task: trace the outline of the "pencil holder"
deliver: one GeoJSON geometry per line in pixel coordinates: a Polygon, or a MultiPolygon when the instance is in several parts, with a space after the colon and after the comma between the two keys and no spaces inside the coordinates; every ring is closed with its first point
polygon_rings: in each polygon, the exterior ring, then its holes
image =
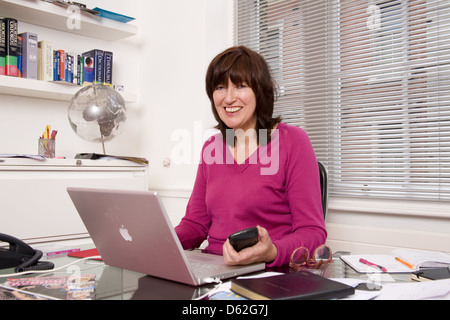
{"type": "Polygon", "coordinates": [[[55,156],[55,139],[45,139],[41,138],[39,139],[38,148],[38,153],[40,156],[44,156],[46,158],[54,158],[55,156]]]}

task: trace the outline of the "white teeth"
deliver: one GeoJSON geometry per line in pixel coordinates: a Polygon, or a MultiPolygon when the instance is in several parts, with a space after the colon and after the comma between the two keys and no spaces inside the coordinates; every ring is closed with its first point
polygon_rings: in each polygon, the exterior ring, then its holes
{"type": "Polygon", "coordinates": [[[242,107],[226,107],[225,110],[230,113],[233,113],[238,111],[242,109],[242,107]]]}

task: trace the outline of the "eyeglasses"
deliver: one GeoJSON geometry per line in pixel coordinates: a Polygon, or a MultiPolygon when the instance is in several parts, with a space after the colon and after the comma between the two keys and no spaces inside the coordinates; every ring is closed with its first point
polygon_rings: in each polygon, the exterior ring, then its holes
{"type": "Polygon", "coordinates": [[[325,245],[321,245],[315,249],[314,253],[312,257],[310,257],[309,250],[304,247],[300,247],[296,249],[292,252],[290,261],[289,266],[294,269],[299,270],[307,268],[314,268],[318,269],[323,265],[333,262],[332,256],[332,252],[330,248],[325,245]]]}

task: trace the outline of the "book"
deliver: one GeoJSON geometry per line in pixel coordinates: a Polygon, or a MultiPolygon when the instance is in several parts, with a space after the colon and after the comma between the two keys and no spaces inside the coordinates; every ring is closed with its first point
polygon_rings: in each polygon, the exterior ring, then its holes
{"type": "Polygon", "coordinates": [[[103,84],[103,78],[104,74],[103,69],[103,51],[98,49],[94,49],[89,51],[82,54],[84,58],[84,66],[83,85],[85,86],[93,84],[103,84]]]}
{"type": "Polygon", "coordinates": [[[103,80],[103,84],[112,87],[113,64],[113,53],[109,51],[104,51],[104,58],[103,56],[104,65],[103,69],[104,73],[103,80]]]}
{"type": "Polygon", "coordinates": [[[69,83],[73,83],[74,73],[74,58],[73,53],[67,52],[65,55],[65,76],[63,80],[69,83]]]}
{"type": "Polygon", "coordinates": [[[75,52],[67,52],[66,60],[68,64],[67,69],[67,75],[65,81],[72,84],[78,84],[79,80],[78,81],[79,73],[79,61],[78,63],[79,56],[80,55],[75,52]]]}
{"type": "Polygon", "coordinates": [[[81,55],[77,55],[77,71],[76,84],[79,85],[83,85],[84,79],[84,57],[81,55]]]}
{"type": "Polygon", "coordinates": [[[30,79],[39,79],[37,74],[38,70],[38,34],[30,32],[26,32],[19,35],[22,39],[22,63],[21,67],[22,71],[22,77],[30,79]]]}
{"type": "Polygon", "coordinates": [[[54,50],[53,53],[53,81],[59,81],[60,77],[60,52],[56,50],[54,50]]]}
{"type": "Polygon", "coordinates": [[[55,81],[63,81],[65,78],[66,66],[65,65],[66,60],[65,55],[65,51],[61,49],[59,50],[57,50],[57,58],[58,60],[56,61],[57,75],[57,80],[55,81]]]}
{"type": "Polygon", "coordinates": [[[17,77],[18,72],[17,67],[17,61],[18,39],[18,20],[11,18],[4,18],[5,24],[6,39],[5,64],[5,75],[17,77]]]}
{"type": "Polygon", "coordinates": [[[450,279],[450,267],[445,267],[441,268],[435,268],[425,269],[417,271],[414,271],[411,276],[411,279],[418,281],[428,281],[433,280],[450,279]]]}
{"type": "Polygon", "coordinates": [[[53,51],[53,42],[45,40],[38,41],[38,80],[49,81],[53,81],[53,60],[54,56],[53,51]]]}
{"type": "Polygon", "coordinates": [[[127,16],[117,13],[102,9],[98,7],[96,7],[91,10],[94,10],[96,12],[98,12],[98,15],[105,18],[115,20],[124,23],[131,22],[129,21],[135,20],[135,18],[127,16]]]}
{"type": "Polygon", "coordinates": [[[0,18],[0,75],[5,75],[6,51],[6,27],[5,22],[3,18],[0,18]]]}
{"type": "Polygon", "coordinates": [[[408,249],[397,249],[399,250],[394,250],[389,254],[350,255],[345,255],[340,257],[342,260],[356,271],[360,273],[379,273],[383,271],[360,262],[360,259],[364,259],[372,263],[386,268],[388,273],[410,273],[421,268],[444,267],[450,266],[450,255],[442,252],[408,249]]]}
{"type": "Polygon", "coordinates": [[[399,258],[403,261],[408,263],[413,266],[413,269],[431,268],[446,267],[450,267],[450,255],[446,253],[437,251],[422,250],[408,249],[401,249],[397,250],[392,250],[391,255],[399,258]]]}
{"type": "Polygon", "coordinates": [[[17,38],[17,54],[16,52],[17,60],[17,77],[22,77],[22,71],[23,55],[22,57],[23,43],[22,36],[18,35],[17,38]]]}
{"type": "Polygon", "coordinates": [[[231,280],[231,290],[238,294],[253,300],[284,300],[307,299],[332,299],[345,297],[354,294],[354,288],[342,283],[328,279],[324,277],[305,270],[263,278],[239,278],[231,280]]]}

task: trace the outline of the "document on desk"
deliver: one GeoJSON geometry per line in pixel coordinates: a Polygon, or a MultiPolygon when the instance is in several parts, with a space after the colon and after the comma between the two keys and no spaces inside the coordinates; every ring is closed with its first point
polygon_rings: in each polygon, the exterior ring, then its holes
{"type": "Polygon", "coordinates": [[[442,252],[406,249],[405,249],[392,250],[391,254],[385,254],[351,255],[341,256],[342,260],[349,265],[359,273],[379,273],[383,272],[394,273],[410,273],[421,268],[428,267],[443,267],[450,266],[450,255],[442,252]],[[386,271],[376,267],[383,267],[386,271]],[[362,258],[366,263],[361,262],[362,258]]]}
{"type": "Polygon", "coordinates": [[[381,255],[373,254],[368,255],[351,255],[341,256],[340,258],[347,264],[352,268],[359,273],[381,273],[385,272],[380,269],[364,263],[360,262],[361,259],[368,261],[372,264],[376,265],[381,266],[386,269],[388,273],[410,273],[414,271],[405,265],[397,261],[394,256],[379,254],[381,255]]]}
{"type": "Polygon", "coordinates": [[[450,300],[450,279],[421,282],[391,282],[387,283],[383,282],[377,283],[367,281],[369,289],[371,287],[375,290],[358,290],[358,285],[361,284],[361,279],[347,278],[342,278],[338,279],[332,279],[355,287],[355,295],[347,297],[341,300],[423,300],[427,299],[440,300],[450,300]]]}
{"type": "Polygon", "coordinates": [[[438,280],[423,282],[392,283],[387,284],[383,284],[383,287],[379,295],[374,299],[381,300],[421,300],[425,299],[442,300],[450,300],[450,279],[446,279],[444,280],[438,280]]]}

